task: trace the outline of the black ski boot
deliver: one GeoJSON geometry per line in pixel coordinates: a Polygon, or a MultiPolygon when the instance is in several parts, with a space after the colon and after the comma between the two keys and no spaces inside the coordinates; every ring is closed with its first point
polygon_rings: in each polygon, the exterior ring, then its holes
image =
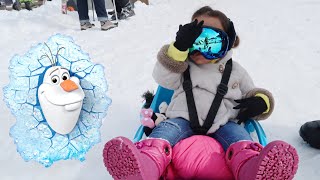
{"type": "Polygon", "coordinates": [[[122,12],[120,13],[124,13],[126,17],[127,18],[135,15],[135,13],[133,9],[133,4],[132,4],[129,2],[125,5],[126,6],[122,8],[122,12]]]}
{"type": "Polygon", "coordinates": [[[114,15],[115,13],[115,11],[113,10],[109,11],[108,10],[108,15],[114,15]]]}
{"type": "MultiPolygon", "coordinates": [[[[122,8],[121,13],[117,13],[117,16],[119,20],[122,20],[135,15],[135,12],[134,12],[132,4],[129,2],[122,8]]],[[[114,13],[111,18],[112,21],[115,21],[116,19],[116,14],[114,13]]]]}
{"type": "Polygon", "coordinates": [[[315,148],[320,149],[320,120],[315,120],[317,121],[313,121],[307,122],[301,126],[299,133],[300,135],[303,139],[305,141],[309,144],[310,144],[310,146],[315,148]]]}
{"type": "Polygon", "coordinates": [[[14,3],[13,4],[12,8],[15,10],[20,11],[21,9],[21,3],[18,1],[17,1],[14,3]]]}
{"type": "Polygon", "coordinates": [[[28,1],[29,2],[25,2],[25,8],[30,11],[32,10],[32,3],[28,1]]]}
{"type": "Polygon", "coordinates": [[[6,6],[5,2],[4,2],[0,0],[0,10],[5,10],[6,8],[6,6]]]}
{"type": "Polygon", "coordinates": [[[114,21],[116,20],[116,14],[117,14],[118,20],[122,20],[127,18],[125,14],[123,12],[114,14],[111,16],[111,20],[114,21]]]}

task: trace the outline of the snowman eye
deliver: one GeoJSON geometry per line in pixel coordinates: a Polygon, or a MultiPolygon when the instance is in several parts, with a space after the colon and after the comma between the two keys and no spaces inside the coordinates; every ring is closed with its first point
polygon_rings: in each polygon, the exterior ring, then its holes
{"type": "Polygon", "coordinates": [[[56,74],[55,76],[53,76],[52,75],[51,80],[53,84],[58,84],[59,82],[59,78],[56,74]]]}
{"type": "Polygon", "coordinates": [[[65,80],[69,79],[69,74],[65,72],[65,73],[62,74],[62,79],[65,80]]]}

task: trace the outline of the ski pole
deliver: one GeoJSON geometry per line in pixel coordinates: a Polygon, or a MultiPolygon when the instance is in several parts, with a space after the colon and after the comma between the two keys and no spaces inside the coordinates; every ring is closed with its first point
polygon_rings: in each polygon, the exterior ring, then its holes
{"type": "Polygon", "coordinates": [[[91,0],[92,4],[92,11],[93,17],[93,21],[95,21],[94,14],[95,9],[94,6],[94,2],[95,1],[91,0]]]}
{"type": "Polygon", "coordinates": [[[118,21],[119,23],[118,18],[118,14],[116,10],[116,7],[115,0],[113,0],[114,12],[115,12],[116,22],[115,24],[118,25],[118,21]]]}

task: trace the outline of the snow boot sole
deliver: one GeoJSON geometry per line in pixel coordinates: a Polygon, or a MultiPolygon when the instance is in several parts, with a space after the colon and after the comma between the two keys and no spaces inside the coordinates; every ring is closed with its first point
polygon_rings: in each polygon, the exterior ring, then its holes
{"type": "Polygon", "coordinates": [[[141,162],[139,162],[139,158],[136,156],[141,152],[139,152],[134,144],[129,140],[125,138],[115,138],[106,143],[103,152],[103,157],[105,166],[109,172],[115,180],[122,180],[126,179],[135,180],[143,180],[143,172],[141,169],[141,162]]]}
{"type": "Polygon", "coordinates": [[[268,180],[272,179],[291,180],[297,172],[299,159],[297,152],[292,146],[282,141],[274,141],[270,143],[261,151],[259,156],[260,156],[264,157],[258,161],[258,164],[257,169],[252,170],[252,172],[256,172],[256,176],[255,180],[268,180]]]}

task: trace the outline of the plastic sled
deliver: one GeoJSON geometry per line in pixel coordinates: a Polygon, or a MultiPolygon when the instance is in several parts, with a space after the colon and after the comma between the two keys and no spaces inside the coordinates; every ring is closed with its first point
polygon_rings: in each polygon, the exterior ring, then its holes
{"type": "MultiPolygon", "coordinates": [[[[229,180],[234,179],[232,173],[228,168],[225,161],[225,153],[222,147],[219,142],[212,138],[207,136],[196,135],[189,138],[183,140],[174,146],[172,154],[172,159],[171,164],[167,168],[166,172],[161,176],[165,179],[210,179],[229,180]],[[187,156],[191,154],[199,154],[196,156],[187,156]]],[[[245,122],[245,128],[250,134],[254,140],[259,141],[260,144],[264,146],[267,145],[267,139],[264,131],[261,125],[256,121],[251,119],[245,122]]],[[[150,107],[155,113],[159,113],[159,105],[165,101],[168,105],[170,102],[173,94],[173,90],[170,90],[163,87],[159,86],[154,97],[150,107]]],[[[133,142],[138,142],[143,138],[144,134],[143,126],[141,125],[138,129],[134,137],[133,142]]]]}

